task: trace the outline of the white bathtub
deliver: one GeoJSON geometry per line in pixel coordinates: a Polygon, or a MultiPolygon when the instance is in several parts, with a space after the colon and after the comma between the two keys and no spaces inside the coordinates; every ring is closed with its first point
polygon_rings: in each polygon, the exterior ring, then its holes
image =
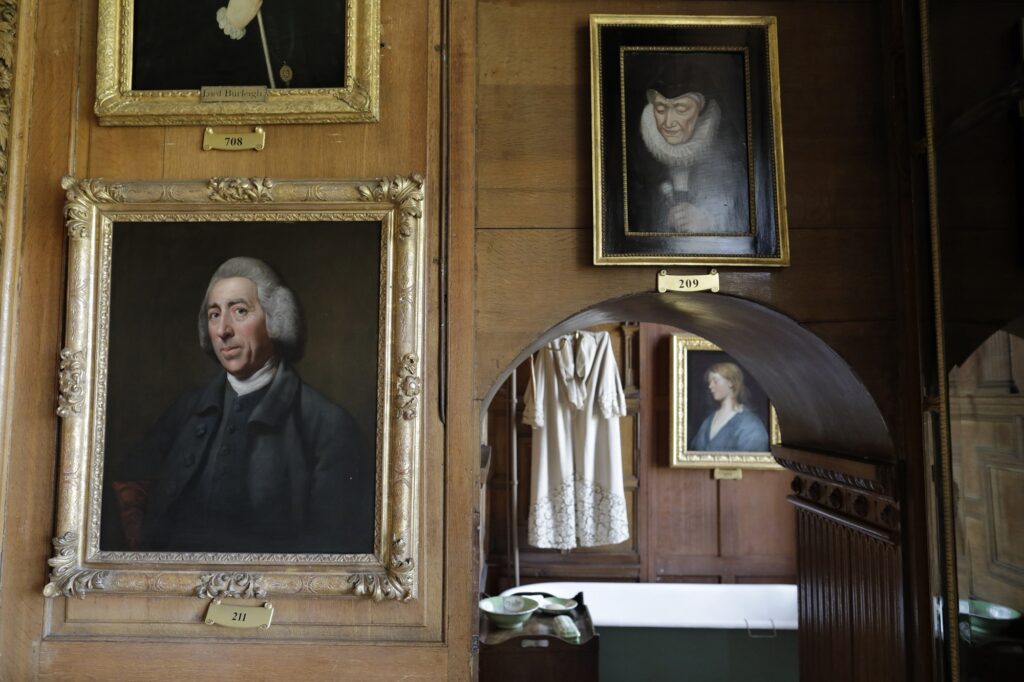
{"type": "Polygon", "coordinates": [[[671,628],[774,630],[796,630],[798,626],[797,586],[793,585],[771,584],[621,583],[587,582],[548,582],[522,586],[506,590],[503,594],[542,592],[565,598],[571,598],[581,591],[595,626],[671,628]]]}
{"type": "Polygon", "coordinates": [[[550,582],[519,586],[502,594],[542,592],[569,599],[582,592],[599,638],[599,672],[601,682],[656,682],[684,679],[689,682],[799,682],[797,587],[792,585],[564,582],[550,582]]]}

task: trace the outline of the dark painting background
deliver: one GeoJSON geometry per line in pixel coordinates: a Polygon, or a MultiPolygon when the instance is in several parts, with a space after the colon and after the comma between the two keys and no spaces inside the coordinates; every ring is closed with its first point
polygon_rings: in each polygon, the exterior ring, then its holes
{"type": "MultiPolygon", "coordinates": [[[[132,74],[132,90],[197,90],[204,86],[229,85],[269,85],[264,54],[256,18],[249,24],[242,39],[235,40],[224,34],[216,18],[218,9],[227,5],[228,0],[190,0],[183,2],[160,0],[134,0],[132,74]]],[[[283,87],[278,73],[282,63],[287,62],[294,72],[291,88],[344,88],[345,24],[345,0],[264,0],[262,11],[273,71],[278,87],[283,87]]]]}
{"type": "MultiPolygon", "coordinates": [[[[222,367],[198,347],[198,313],[211,275],[222,262],[234,256],[251,256],[269,263],[295,293],[304,314],[306,329],[305,356],[294,366],[303,380],[354,415],[366,443],[376,446],[377,389],[380,270],[380,223],[371,222],[253,222],[239,223],[210,222],[204,223],[116,223],[113,229],[106,429],[104,462],[107,472],[133,451],[162,414],[183,392],[205,386],[222,367]]],[[[105,504],[102,535],[106,546],[109,533],[119,533],[117,514],[105,504]]]]}
{"type": "Polygon", "coordinates": [[[731,362],[738,365],[743,372],[744,383],[749,393],[749,403],[745,403],[745,407],[760,418],[770,436],[771,432],[769,417],[769,399],[763,389],[746,369],[731,356],[722,351],[691,350],[687,350],[687,397],[686,427],[687,431],[687,446],[700,427],[704,419],[717,408],[717,404],[712,398],[704,377],[705,373],[712,365],[722,362],[731,362]]]}
{"type": "MultiPolygon", "coordinates": [[[[746,142],[746,126],[745,80],[743,56],[738,52],[698,52],[665,50],[661,51],[627,51],[623,59],[623,80],[625,119],[623,142],[627,151],[625,163],[627,181],[624,187],[624,201],[627,193],[630,211],[628,232],[649,230],[655,220],[645,212],[646,185],[652,182],[651,177],[660,178],[664,165],[650,157],[641,135],[641,116],[648,102],[646,92],[660,79],[671,81],[680,73],[687,69],[700,73],[700,85],[694,84],[694,90],[701,92],[708,101],[717,100],[722,113],[718,136],[746,142]]],[[[744,177],[739,184],[746,187],[748,182],[744,177]]]]}

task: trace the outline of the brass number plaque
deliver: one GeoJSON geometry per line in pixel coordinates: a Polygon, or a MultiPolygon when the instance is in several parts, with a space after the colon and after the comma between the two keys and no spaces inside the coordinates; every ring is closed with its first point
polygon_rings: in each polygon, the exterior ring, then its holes
{"type": "Polygon", "coordinates": [[[710,291],[719,292],[719,274],[713,269],[706,275],[669,275],[666,270],[659,271],[657,282],[657,291],[662,294],[668,291],[685,292],[710,291]]]}
{"type": "Polygon", "coordinates": [[[209,606],[205,619],[206,625],[218,625],[235,628],[251,628],[266,629],[270,627],[274,611],[273,605],[268,601],[261,606],[243,606],[235,604],[224,603],[222,599],[215,599],[209,606]]]}
{"type": "Polygon", "coordinates": [[[259,126],[250,133],[235,132],[227,133],[216,133],[212,127],[207,127],[204,131],[202,147],[204,151],[215,150],[235,151],[250,150],[260,151],[264,149],[265,143],[265,130],[259,126]]]}

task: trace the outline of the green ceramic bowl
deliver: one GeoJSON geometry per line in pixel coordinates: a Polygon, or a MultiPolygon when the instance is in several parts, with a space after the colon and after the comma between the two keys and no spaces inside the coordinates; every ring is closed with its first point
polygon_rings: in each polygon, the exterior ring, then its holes
{"type": "Polygon", "coordinates": [[[962,614],[966,614],[973,630],[980,633],[989,634],[995,634],[1003,631],[1015,621],[1021,617],[1021,613],[1013,608],[978,599],[969,599],[959,601],[959,609],[962,614]]]}
{"type": "Polygon", "coordinates": [[[516,595],[511,595],[505,597],[499,596],[482,599],[479,603],[479,608],[483,611],[496,627],[504,629],[519,629],[540,605],[533,599],[516,595]]]}
{"type": "Polygon", "coordinates": [[[540,609],[543,613],[551,615],[558,615],[567,613],[578,606],[577,602],[572,599],[566,599],[555,597],[547,597],[542,600],[540,604],[540,609]]]}

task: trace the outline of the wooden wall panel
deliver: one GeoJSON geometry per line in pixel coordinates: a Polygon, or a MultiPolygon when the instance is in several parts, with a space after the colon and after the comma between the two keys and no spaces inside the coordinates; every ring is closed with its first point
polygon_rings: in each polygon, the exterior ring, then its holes
{"type": "Polygon", "coordinates": [[[361,682],[392,682],[397,679],[416,681],[441,680],[448,676],[446,654],[443,648],[404,647],[400,646],[377,647],[336,645],[289,647],[265,643],[237,645],[231,648],[243,655],[231,654],[225,644],[139,643],[126,648],[125,644],[69,642],[59,647],[47,647],[40,652],[38,662],[40,682],[77,682],[127,679],[136,680],[201,679],[211,678],[228,682],[246,682],[255,679],[295,679],[298,675],[310,680],[351,680],[361,682]]]}
{"type": "Polygon", "coordinates": [[[4,388],[4,531],[0,570],[2,581],[0,620],[0,678],[30,680],[35,674],[35,655],[45,626],[41,590],[45,581],[46,561],[51,553],[53,495],[55,488],[55,455],[57,447],[56,378],[62,319],[63,267],[62,192],[42,190],[25,194],[25,187],[57,188],[58,175],[68,169],[73,128],[71,119],[76,91],[74,81],[61,76],[75,71],[78,56],[77,26],[81,2],[58,0],[47,6],[50,12],[30,12],[22,3],[19,30],[19,47],[31,42],[26,36],[65,36],[66,40],[38,40],[35,51],[18,53],[32,63],[19,62],[16,90],[29,159],[41,161],[24,165],[22,185],[9,187],[10,204],[20,204],[20,223],[4,223],[5,308],[4,329],[12,371],[4,388]]]}
{"type": "Polygon", "coordinates": [[[799,566],[801,681],[843,682],[904,679],[902,641],[901,570],[897,545],[860,532],[810,511],[798,511],[798,529],[801,550],[799,566]]]}
{"type": "Polygon", "coordinates": [[[438,259],[447,269],[447,327],[440,332],[445,345],[446,395],[440,396],[446,406],[446,458],[443,464],[449,473],[446,491],[446,545],[450,580],[447,605],[450,679],[474,679],[477,665],[479,583],[481,548],[478,544],[482,525],[479,507],[473,505],[467,514],[465,506],[481,499],[479,484],[481,431],[479,402],[474,400],[472,358],[475,346],[474,287],[466,284],[474,281],[474,232],[476,209],[475,185],[477,37],[477,3],[466,0],[444,4],[443,38],[448,50],[448,79],[441,78],[441,92],[448,102],[447,118],[438,121],[448,162],[441,165],[448,175],[442,206],[448,208],[447,216],[442,216],[441,252],[438,259]]]}
{"type": "Polygon", "coordinates": [[[551,326],[606,299],[653,289],[658,268],[592,266],[588,15],[592,13],[745,14],[778,16],[783,130],[785,139],[792,267],[774,270],[720,269],[723,292],[756,301],[789,315],[819,335],[848,362],[873,395],[889,425],[898,432],[903,427],[897,396],[899,357],[892,352],[899,332],[894,280],[886,121],[878,2],[560,2],[486,0],[478,3],[477,266],[481,285],[476,292],[476,392],[483,397],[520,352],[551,326]]]}
{"type": "MultiPolygon", "coordinates": [[[[263,154],[201,153],[198,128],[99,128],[92,117],[95,2],[23,0],[23,39],[20,97],[30,104],[29,164],[13,193],[25,202],[8,210],[4,238],[4,341],[10,343],[8,386],[18,397],[4,405],[5,474],[0,641],[2,673],[11,679],[74,678],[87,665],[99,679],[117,677],[128,660],[139,677],[194,674],[205,664],[229,680],[231,663],[243,661],[280,676],[311,670],[342,677],[469,677],[473,617],[473,534],[479,399],[520,349],[557,321],[601,300],[652,289],[657,268],[595,268],[590,265],[589,83],[586,20],[590,12],[777,15],[778,19],[793,267],[783,270],[723,271],[723,292],[755,300],[794,317],[836,349],[865,381],[894,430],[917,428],[897,406],[896,386],[908,372],[894,351],[903,340],[896,317],[903,280],[894,278],[887,174],[895,152],[887,146],[880,12],[887,2],[596,0],[382,0],[383,121],[376,125],[273,126],[263,154]],[[266,646],[43,640],[47,619],[66,617],[62,611],[45,612],[39,594],[49,549],[57,423],[53,413],[54,360],[60,341],[63,241],[57,180],[62,173],[147,178],[238,174],[351,176],[426,171],[438,179],[430,188],[432,234],[441,234],[440,139],[442,124],[451,131],[451,233],[432,242],[431,256],[450,255],[447,398],[447,430],[443,430],[432,395],[423,494],[429,506],[421,542],[430,549],[424,576],[431,586],[429,643],[415,646],[266,646]],[[439,101],[441,55],[451,58],[451,118],[441,120],[439,101]],[[440,48],[442,10],[450,10],[455,31],[448,53],[440,48]]],[[[818,678],[841,679],[822,642],[877,626],[879,640],[853,642],[874,655],[853,660],[855,679],[879,669],[878,679],[903,679],[898,663],[898,563],[889,546],[856,534],[848,574],[817,549],[801,559],[811,613],[823,618],[806,653],[818,678]],[[837,580],[871,587],[848,594],[860,611],[828,606],[837,580]]],[[[1013,3],[980,3],[984,17],[971,24],[950,23],[949,45],[958,45],[961,31],[991,39],[1013,3]]],[[[993,305],[982,314],[954,318],[954,328],[979,337],[1006,309],[993,305]]],[[[1018,243],[1004,235],[983,240],[995,250],[973,255],[1005,266],[1018,243]]],[[[841,546],[845,526],[816,512],[812,522],[824,530],[821,547],[841,546]]],[[[990,75],[998,70],[977,60],[959,72],[990,75]]],[[[753,534],[737,533],[736,547],[760,551],[753,534]]],[[[797,534],[802,552],[815,547],[811,527],[797,534]]],[[[638,508],[647,520],[663,512],[640,497],[638,508]]],[[[439,367],[432,359],[426,386],[438,386],[439,367]]],[[[997,273],[994,280],[1008,292],[1016,279],[997,273]]],[[[429,339],[441,338],[436,314],[429,320],[429,339]]],[[[75,603],[66,610],[76,620],[90,611],[75,603]]],[[[704,559],[690,559],[684,572],[702,570],[704,559]]],[[[942,57],[962,65],[959,50],[942,57]]]]}
{"type": "MultiPolygon", "coordinates": [[[[658,269],[638,267],[595,267],[591,265],[591,230],[509,230],[478,230],[476,258],[478,270],[488,283],[477,292],[477,392],[482,397],[521,351],[546,330],[570,316],[601,301],[629,293],[654,290],[658,269]]],[[[897,370],[893,357],[886,350],[893,341],[893,301],[888,291],[887,246],[880,251],[876,239],[866,238],[864,233],[845,234],[804,231],[798,241],[816,256],[799,267],[771,273],[720,268],[722,291],[781,309],[816,331],[853,366],[880,404],[891,405],[893,401],[891,375],[897,370]],[[832,326],[827,338],[816,329],[832,326]]]]}
{"type": "MultiPolygon", "coordinates": [[[[427,172],[431,154],[427,151],[438,144],[438,93],[436,45],[439,39],[439,1],[381,0],[381,121],[374,123],[267,126],[267,145],[262,152],[201,151],[202,125],[135,128],[99,126],[92,112],[95,72],[96,2],[84,4],[83,57],[76,66],[82,83],[76,104],[78,145],[75,171],[83,176],[115,178],[202,178],[217,175],[354,178],[427,172]]],[[[244,130],[246,126],[217,126],[217,130],[244,130]]]]}
{"type": "MultiPolygon", "coordinates": [[[[890,122],[890,63],[899,49],[887,43],[888,2],[707,2],[484,0],[479,2],[478,169],[476,391],[481,397],[520,352],[553,325],[602,301],[653,289],[658,268],[592,266],[588,17],[589,13],[774,15],[778,18],[782,116],[785,146],[792,266],[783,270],[721,268],[722,292],[756,301],[796,319],[838,352],[870,390],[897,442],[904,442],[903,430],[920,428],[915,416],[909,425],[899,396],[913,370],[895,353],[906,331],[894,262],[906,256],[894,237],[901,214],[894,195],[890,122]]],[[[818,537],[796,529],[795,512],[782,501],[793,474],[766,471],[774,479],[716,483],[703,472],[667,469],[667,441],[653,434],[665,416],[658,407],[641,416],[641,438],[648,458],[640,478],[647,491],[645,579],[759,580],[744,572],[755,559],[761,573],[795,576],[793,559],[767,550],[760,542],[770,521],[750,516],[751,508],[789,522],[781,542],[801,551],[801,575],[817,624],[804,639],[805,679],[866,679],[864,665],[882,673],[877,679],[903,679],[901,605],[890,599],[899,589],[899,565],[884,560],[885,579],[870,572],[880,558],[900,556],[896,547],[877,556],[846,535],[843,524],[823,525],[818,537]],[[889,639],[876,651],[885,661],[854,662],[851,644],[872,626],[896,623],[881,633],[889,639]],[[873,605],[878,614],[855,621],[852,606],[884,593],[890,596],[873,605]],[[719,532],[730,538],[719,546],[719,532]]],[[[825,454],[819,473],[830,471],[834,459],[825,454]]]]}
{"type": "Polygon", "coordinates": [[[865,101],[863,87],[878,80],[870,3],[637,2],[501,2],[482,2],[479,35],[482,68],[480,74],[479,227],[576,227],[590,225],[590,142],[588,13],[686,14],[770,14],[778,16],[787,174],[790,178],[790,225],[796,227],[882,228],[885,199],[884,176],[874,171],[885,159],[885,148],[876,143],[883,110],[881,100],[865,101]],[[859,201],[844,201],[854,187],[859,201]]]}
{"type": "MultiPolygon", "coordinates": [[[[362,679],[471,677],[470,633],[475,601],[463,578],[472,559],[470,497],[465,494],[446,495],[448,481],[464,493],[472,488],[476,462],[466,455],[446,468],[446,442],[436,387],[441,386],[439,275],[442,177],[441,150],[442,0],[381,0],[381,122],[372,124],[292,125],[267,126],[267,148],[261,153],[202,152],[202,126],[99,127],[93,114],[97,2],[22,0],[18,94],[23,117],[16,121],[18,134],[27,134],[27,163],[13,173],[12,204],[6,215],[25,219],[4,221],[4,339],[13,371],[4,387],[5,442],[17,445],[4,448],[4,522],[0,624],[0,676],[4,679],[164,679],[168,676],[195,677],[216,672],[221,679],[251,678],[257,665],[269,676],[362,679]],[[427,176],[428,281],[424,411],[427,415],[418,496],[423,501],[417,565],[421,587],[413,604],[374,604],[358,599],[306,601],[274,599],[279,617],[270,631],[260,635],[220,632],[201,624],[201,600],[91,595],[84,601],[46,600],[41,596],[51,549],[58,425],[55,410],[57,356],[61,345],[65,242],[60,177],[67,173],[111,179],[200,178],[215,175],[352,178],[415,173],[427,176]],[[248,643],[265,639],[258,652],[248,643]]],[[[468,378],[459,389],[468,405],[468,378]]],[[[467,407],[458,410],[465,423],[467,407]]]]}
{"type": "Polygon", "coordinates": [[[1014,79],[1019,79],[1024,50],[1020,33],[1021,10],[1015,3],[996,0],[980,0],[976,2],[930,2],[932,63],[934,86],[938,211],[941,239],[947,370],[959,363],[996,330],[1024,315],[1024,243],[1021,238],[1024,215],[1021,200],[1024,178],[1020,170],[1020,158],[1024,148],[1024,120],[1017,113],[1017,99],[1004,93],[1014,79]]]}
{"type": "MultiPolygon", "coordinates": [[[[651,524],[652,544],[662,553],[676,555],[716,556],[719,548],[718,508],[719,482],[713,480],[708,470],[682,471],[669,471],[662,463],[661,468],[663,480],[651,483],[656,487],[651,502],[655,517],[651,524]]],[[[649,470],[657,470],[656,465],[649,470]]]]}
{"type": "MultiPolygon", "coordinates": [[[[777,458],[798,475],[792,482],[789,499],[797,512],[798,580],[800,599],[800,633],[801,680],[836,682],[911,679],[907,663],[910,653],[906,647],[906,595],[903,581],[902,514],[896,495],[901,485],[893,465],[851,461],[839,466],[827,455],[782,447],[773,449],[777,458]]],[[[927,670],[916,670],[917,679],[926,679],[927,670]]]]}
{"type": "Polygon", "coordinates": [[[792,478],[790,472],[754,471],[744,471],[743,486],[734,481],[720,481],[720,499],[722,554],[728,557],[779,555],[780,559],[793,559],[789,567],[792,575],[795,569],[796,530],[793,521],[793,511],[786,501],[792,478]]]}

